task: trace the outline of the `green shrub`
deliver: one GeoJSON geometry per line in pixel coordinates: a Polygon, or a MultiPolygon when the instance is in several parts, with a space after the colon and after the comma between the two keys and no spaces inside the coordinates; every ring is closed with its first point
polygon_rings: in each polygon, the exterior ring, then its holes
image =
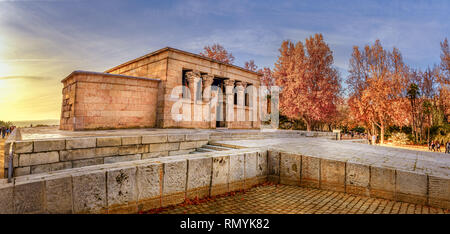
{"type": "Polygon", "coordinates": [[[411,141],[410,140],[407,134],[406,134],[402,132],[401,132],[392,133],[392,134],[390,138],[391,141],[396,144],[406,144],[411,141]]]}

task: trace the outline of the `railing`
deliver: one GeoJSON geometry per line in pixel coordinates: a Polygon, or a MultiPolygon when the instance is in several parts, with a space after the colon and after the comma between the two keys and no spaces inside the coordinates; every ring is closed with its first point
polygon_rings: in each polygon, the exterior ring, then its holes
{"type": "Polygon", "coordinates": [[[8,183],[10,183],[12,182],[13,170],[13,146],[15,142],[16,141],[12,141],[10,144],[10,146],[8,150],[9,150],[8,167],[8,183]]]}

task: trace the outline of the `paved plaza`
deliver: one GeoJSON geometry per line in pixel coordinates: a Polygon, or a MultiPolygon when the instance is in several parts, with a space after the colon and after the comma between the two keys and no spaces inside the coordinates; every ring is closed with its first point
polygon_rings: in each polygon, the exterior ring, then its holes
{"type": "Polygon", "coordinates": [[[408,203],[351,195],[343,193],[302,187],[283,185],[262,185],[243,192],[238,192],[233,195],[228,195],[217,197],[208,201],[197,204],[183,204],[152,211],[149,213],[174,214],[448,214],[450,211],[442,209],[419,205],[408,203]]]}
{"type": "Polygon", "coordinates": [[[267,139],[245,140],[219,141],[218,143],[223,145],[243,147],[245,148],[260,147],[269,147],[274,150],[327,159],[380,167],[431,175],[446,178],[450,178],[450,154],[431,152],[417,151],[405,149],[371,145],[344,140],[340,141],[311,137],[303,137],[301,138],[277,138],[267,139]]]}

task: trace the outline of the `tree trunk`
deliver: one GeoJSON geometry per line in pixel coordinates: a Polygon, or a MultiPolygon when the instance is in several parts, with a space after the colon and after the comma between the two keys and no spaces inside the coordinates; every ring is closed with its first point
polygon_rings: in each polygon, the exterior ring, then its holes
{"type": "Polygon", "coordinates": [[[308,132],[311,131],[311,123],[309,121],[305,121],[306,123],[307,130],[308,132]]]}
{"type": "Polygon", "coordinates": [[[383,123],[382,123],[380,127],[380,144],[383,145],[384,143],[384,135],[385,127],[383,123]]]}

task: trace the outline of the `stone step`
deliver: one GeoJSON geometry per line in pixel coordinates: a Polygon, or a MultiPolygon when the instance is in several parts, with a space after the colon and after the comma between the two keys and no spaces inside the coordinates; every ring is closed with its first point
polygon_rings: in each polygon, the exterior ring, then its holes
{"type": "Polygon", "coordinates": [[[197,148],[196,151],[199,152],[216,152],[217,150],[210,149],[201,147],[202,148],[197,148]]]}
{"type": "Polygon", "coordinates": [[[201,147],[204,148],[215,150],[218,151],[232,150],[233,148],[226,147],[214,145],[205,145],[201,147]]]}

